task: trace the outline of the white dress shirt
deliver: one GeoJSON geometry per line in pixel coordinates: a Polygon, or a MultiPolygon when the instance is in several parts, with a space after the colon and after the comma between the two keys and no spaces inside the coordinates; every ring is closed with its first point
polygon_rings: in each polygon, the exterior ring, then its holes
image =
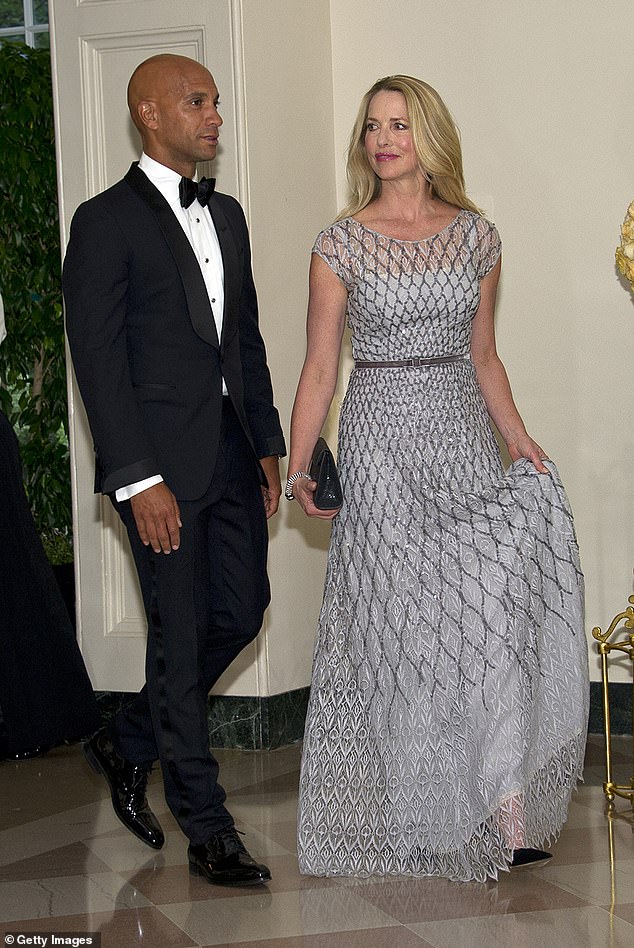
{"type": "MultiPolygon", "coordinates": [[[[166,200],[186,235],[198,261],[208,293],[219,341],[221,337],[224,305],[224,272],[221,251],[217,235],[210,212],[195,200],[188,208],[183,208],[180,202],[179,191],[181,174],[159,163],[143,153],[139,162],[139,167],[145,174],[166,200]]],[[[162,475],[158,474],[118,489],[115,493],[117,501],[126,500],[163,480],[162,475]]],[[[223,378],[222,383],[223,395],[227,394],[226,386],[223,378]]]]}

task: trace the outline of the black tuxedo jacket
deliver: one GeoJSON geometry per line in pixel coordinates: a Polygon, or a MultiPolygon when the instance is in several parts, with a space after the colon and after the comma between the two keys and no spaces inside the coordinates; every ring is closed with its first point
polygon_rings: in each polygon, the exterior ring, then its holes
{"type": "Polygon", "coordinates": [[[257,300],[252,276],[249,238],[242,208],[231,196],[215,193],[209,203],[223,258],[225,296],[222,337],[218,339],[210,302],[200,268],[184,231],[164,198],[135,163],[122,181],[80,206],[73,218],[63,272],[67,332],[76,375],[92,431],[96,456],[95,490],[106,493],[155,474],[161,474],[178,499],[195,500],[205,492],[213,475],[220,428],[223,376],[233,405],[257,458],[285,453],[284,440],[273,398],[264,344],[258,326],[257,300]]]}

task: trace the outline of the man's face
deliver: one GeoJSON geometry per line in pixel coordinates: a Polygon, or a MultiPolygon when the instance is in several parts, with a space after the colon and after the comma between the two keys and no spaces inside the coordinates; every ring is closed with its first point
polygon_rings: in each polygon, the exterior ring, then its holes
{"type": "Polygon", "coordinates": [[[222,121],[217,109],[219,94],[213,78],[207,69],[194,61],[180,60],[177,66],[169,65],[161,69],[152,97],[141,104],[141,110],[152,119],[147,122],[151,137],[150,156],[181,174],[191,176],[195,162],[212,160],[216,155],[219,131],[222,121]]]}

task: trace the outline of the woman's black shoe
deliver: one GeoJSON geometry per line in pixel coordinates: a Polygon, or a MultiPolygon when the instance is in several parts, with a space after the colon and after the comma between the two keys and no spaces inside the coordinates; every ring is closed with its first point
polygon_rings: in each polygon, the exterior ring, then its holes
{"type": "Polygon", "coordinates": [[[2,754],[0,759],[5,759],[11,761],[20,761],[39,757],[43,756],[52,749],[52,745],[39,745],[31,748],[27,748],[16,751],[6,752],[2,754]]]}
{"type": "Polygon", "coordinates": [[[552,858],[552,854],[541,850],[526,848],[521,848],[514,851],[510,869],[530,867],[534,865],[543,864],[552,858]]]}

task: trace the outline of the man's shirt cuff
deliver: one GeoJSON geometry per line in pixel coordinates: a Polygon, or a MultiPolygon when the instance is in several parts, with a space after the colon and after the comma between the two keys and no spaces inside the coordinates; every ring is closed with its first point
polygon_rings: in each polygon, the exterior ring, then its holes
{"type": "Polygon", "coordinates": [[[115,491],[115,499],[120,502],[127,500],[139,493],[164,481],[161,475],[154,475],[152,476],[120,488],[115,491]]]}

